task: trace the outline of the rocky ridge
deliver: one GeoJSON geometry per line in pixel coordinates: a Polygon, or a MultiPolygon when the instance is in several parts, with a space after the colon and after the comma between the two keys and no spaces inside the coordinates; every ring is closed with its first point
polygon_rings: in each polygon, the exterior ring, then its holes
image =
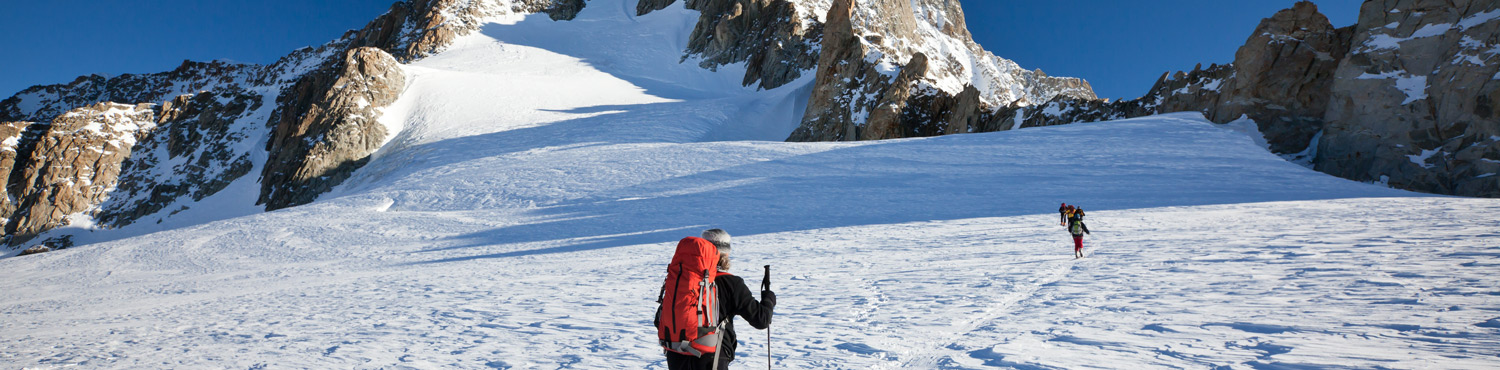
{"type": "MultiPolygon", "coordinates": [[[[825,11],[827,6],[815,1],[765,0],[684,0],[683,7],[702,13],[689,38],[682,60],[695,59],[702,68],[714,70],[723,65],[746,63],[747,70],[742,83],[745,87],[754,84],[763,89],[773,89],[800,78],[803,72],[813,68],[818,59],[819,45],[823,32],[823,24],[817,17],[825,11]]],[[[677,0],[642,0],[637,5],[637,15],[643,16],[675,4],[677,0]]]]}
{"type": "Polygon", "coordinates": [[[1357,25],[1335,29],[1311,2],[1301,2],[1262,21],[1230,64],[1164,75],[1146,95],[1136,100],[1112,102],[1062,97],[1038,106],[1013,106],[999,110],[985,131],[1104,120],[1182,111],[1198,111],[1220,124],[1245,117],[1255,120],[1273,152],[1326,173],[1358,181],[1381,183],[1403,189],[1443,194],[1490,197],[1500,196],[1500,120],[1494,113],[1500,69],[1500,3],[1478,1],[1410,0],[1370,1],[1363,3],[1357,25]]]}
{"type": "Polygon", "coordinates": [[[5,224],[5,231],[12,242],[23,242],[77,214],[98,213],[97,207],[116,185],[125,161],[130,155],[132,148],[156,126],[153,107],[149,104],[129,105],[105,102],[75,109],[61,115],[51,121],[45,135],[38,140],[23,169],[7,180],[16,185],[8,188],[7,195],[14,198],[14,204],[6,204],[7,210],[13,212],[5,224]]]}
{"type": "Polygon", "coordinates": [[[1050,77],[1040,71],[1024,70],[1014,63],[983,50],[969,34],[959,2],[931,0],[912,1],[890,0],[835,0],[828,11],[813,91],[801,126],[790,135],[789,141],[863,140],[923,136],[976,131],[982,122],[992,119],[994,108],[1008,105],[1025,106],[1049,101],[1059,96],[1077,99],[1095,99],[1092,89],[1082,79],[1050,77]]]}
{"type": "Polygon", "coordinates": [[[276,125],[267,146],[270,156],[262,176],[263,187],[259,203],[266,204],[268,210],[308,203],[344,180],[365,162],[369,154],[379,148],[388,134],[384,126],[377,122],[383,108],[396,100],[405,85],[405,77],[394,57],[380,49],[369,47],[348,49],[337,73],[318,73],[301,80],[293,89],[299,93],[291,101],[296,110],[283,110],[282,120],[276,125]],[[301,112],[293,117],[289,112],[301,112]]]}
{"type": "MultiPolygon", "coordinates": [[[[181,199],[201,200],[223,189],[233,181],[250,172],[254,166],[254,141],[260,138],[262,127],[256,119],[242,119],[253,115],[266,116],[266,100],[260,92],[238,88],[227,88],[193,94],[180,95],[160,107],[155,131],[145,137],[124,164],[118,187],[111,194],[109,200],[100,205],[101,211],[95,218],[103,227],[121,227],[160,211],[181,199]]],[[[185,210],[188,206],[178,206],[173,213],[185,210]]]]}
{"type": "MultiPolygon", "coordinates": [[[[934,0],[685,0],[683,6],[702,13],[682,55],[706,69],[745,62],[744,84],[771,90],[815,72],[803,123],[788,140],[868,140],[1002,130],[1181,111],[1201,111],[1219,123],[1247,116],[1257,121],[1276,152],[1301,156],[1326,172],[1381,173],[1390,184],[1411,188],[1449,178],[1440,171],[1464,173],[1468,180],[1440,184],[1440,188],[1479,194],[1494,188],[1495,134],[1487,81],[1467,76],[1492,74],[1496,21],[1500,13],[1472,3],[1445,14],[1424,1],[1367,1],[1365,13],[1385,11],[1355,27],[1335,28],[1307,2],[1265,20],[1230,63],[1163,75],[1147,95],[1137,100],[1111,102],[1097,99],[1085,81],[1029,71],[983,50],[969,36],[959,2],[934,0]],[[1344,140],[1370,140],[1366,121],[1384,111],[1358,108],[1383,99],[1386,108],[1409,110],[1415,125],[1383,127],[1379,137],[1406,135],[1410,142],[1348,152],[1344,140]],[[1421,73],[1463,82],[1464,95],[1410,87],[1421,73]],[[1463,124],[1421,126],[1421,108],[1466,110],[1459,118],[1463,124]],[[1430,63],[1416,51],[1450,53],[1452,63],[1430,63]],[[1414,165],[1394,172],[1379,166],[1392,158],[1414,165]]],[[[149,75],[85,76],[69,84],[34,87],[0,103],[0,172],[5,175],[7,196],[0,208],[13,243],[82,216],[102,227],[118,227],[183,210],[181,203],[213,195],[238,178],[260,170],[258,202],[269,210],[308,203],[347,178],[390,135],[375,119],[400,93],[406,80],[400,64],[440,52],[456,38],[479,29],[489,17],[543,11],[554,19],[572,19],[588,3],[574,0],[413,0],[399,2],[366,26],[316,48],[302,48],[270,66],[187,62],[173,71],[149,75]],[[130,146],[115,145],[101,168],[73,169],[54,152],[83,152],[103,138],[48,141],[89,120],[115,129],[112,137],[135,137],[130,146]],[[128,122],[80,112],[70,121],[58,121],[65,112],[121,101],[138,113],[128,122]],[[90,185],[56,190],[38,198],[36,186],[86,179],[90,185]]],[[[642,15],[674,4],[675,0],[642,0],[636,11],[642,15]]]]}
{"type": "MultiPolygon", "coordinates": [[[[214,195],[242,176],[259,171],[260,192],[256,202],[269,210],[305,204],[345,180],[390,134],[376,120],[405,87],[401,65],[440,52],[459,37],[475,31],[496,16],[543,12],[555,20],[573,19],[588,3],[583,0],[410,0],[395,2],[385,14],[325,45],[297,50],[270,66],[189,61],[170,72],[140,75],[84,76],[68,84],[35,86],[0,103],[0,135],[9,138],[0,159],[10,199],[0,204],[0,215],[22,241],[41,231],[69,224],[76,213],[99,227],[123,227],[150,217],[157,222],[188,207],[184,204],[214,195]],[[23,204],[38,170],[46,167],[40,142],[59,129],[53,119],[71,110],[103,103],[126,104],[151,112],[150,125],[141,122],[136,145],[115,148],[118,170],[108,169],[111,185],[89,192],[53,193],[61,205],[42,218],[22,213],[47,208],[23,204]]],[[[808,71],[856,61],[858,68],[842,68],[840,73],[861,76],[855,84],[816,83],[824,92],[809,109],[807,123],[831,116],[841,131],[859,130],[874,118],[865,138],[892,138],[972,131],[987,107],[1004,102],[1043,101],[1057,95],[1093,97],[1082,80],[1048,77],[989,54],[973,43],[956,2],[877,0],[866,2],[818,0],[685,0],[682,6],[702,13],[682,57],[708,69],[743,62],[747,68],[742,84],[771,90],[799,79],[808,71]],[[839,30],[826,30],[831,8],[847,10],[834,18],[839,30]],[[837,51],[826,54],[828,33],[839,34],[837,51]],[[887,20],[881,14],[900,14],[887,20]]],[[[637,12],[643,15],[674,4],[675,0],[639,1],[637,12]]],[[[95,142],[74,140],[46,150],[86,150],[95,142]]],[[[60,174],[45,181],[68,181],[60,174]]]]}
{"type": "MultiPolygon", "coordinates": [[[[6,181],[0,209],[9,245],[21,245],[44,231],[81,221],[92,222],[94,227],[122,227],[152,216],[158,221],[187,208],[180,203],[204,199],[260,167],[261,203],[269,210],[306,203],[338,183],[382,143],[388,133],[376,121],[382,108],[398,96],[405,82],[399,64],[440,52],[456,38],[479,29],[485,18],[509,14],[543,12],[556,16],[569,10],[563,0],[412,0],[396,2],[387,13],[325,45],[297,50],[270,65],[186,61],[171,72],[114,76],[87,75],[67,84],[34,86],[0,102],[0,173],[6,181]]],[[[66,236],[42,241],[55,249],[70,246],[66,236]]]]}
{"type": "Polygon", "coordinates": [[[111,77],[96,75],[81,76],[67,84],[33,86],[22,91],[11,97],[0,101],[0,121],[48,121],[72,109],[106,101],[121,102],[158,102],[168,100],[178,95],[213,89],[225,86],[245,85],[248,79],[259,78],[264,70],[263,66],[216,61],[212,62],[185,61],[172,71],[147,74],[127,74],[111,77]]]}
{"type": "MultiPolygon", "coordinates": [[[[812,68],[816,74],[812,95],[800,127],[788,137],[789,141],[859,140],[923,136],[952,132],[972,132],[995,106],[1038,104],[1060,95],[1093,100],[1093,91],[1082,79],[1051,77],[1040,71],[1027,71],[1013,62],[993,55],[975,43],[968,31],[960,4],[955,1],[854,0],[818,1],[758,0],[687,0],[683,6],[703,12],[685,51],[684,60],[696,59],[704,69],[741,62],[748,67],[743,84],[769,89],[794,81],[812,68]]],[[[638,3],[637,12],[642,15],[673,5],[676,0],[645,0],[638,3]]]]}
{"type": "Polygon", "coordinates": [[[1500,2],[1466,0],[1403,0],[1364,2],[1353,36],[1351,53],[1334,72],[1325,127],[1318,142],[1315,163],[1317,170],[1355,180],[1387,183],[1395,187],[1435,193],[1493,197],[1500,197],[1500,117],[1494,111],[1500,100],[1500,16],[1500,2]]]}

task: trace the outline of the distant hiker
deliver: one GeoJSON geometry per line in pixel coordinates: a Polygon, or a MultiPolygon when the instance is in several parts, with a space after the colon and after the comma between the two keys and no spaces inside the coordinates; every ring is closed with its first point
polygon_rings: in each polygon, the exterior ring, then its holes
{"type": "Polygon", "coordinates": [[[668,270],[668,276],[661,293],[662,306],[658,310],[655,322],[660,342],[664,349],[669,370],[700,370],[729,369],[728,364],[734,359],[737,340],[732,318],[738,315],[755,328],[764,330],[770,325],[776,300],[775,294],[768,289],[761,290],[761,300],[757,302],[742,278],[729,274],[730,235],[722,229],[704,230],[701,238],[689,237],[681,240],[668,270]],[[701,318],[699,312],[710,313],[701,318]]]}
{"type": "Polygon", "coordinates": [[[1061,203],[1059,210],[1060,216],[1060,226],[1065,226],[1067,221],[1068,215],[1067,213],[1070,208],[1070,206],[1065,203],[1061,203]]]}
{"type": "Polygon", "coordinates": [[[1083,222],[1084,212],[1081,208],[1074,206],[1068,206],[1065,215],[1067,222],[1067,228],[1073,238],[1075,250],[1075,258],[1083,258],[1083,234],[1091,234],[1087,227],[1083,222]]]}

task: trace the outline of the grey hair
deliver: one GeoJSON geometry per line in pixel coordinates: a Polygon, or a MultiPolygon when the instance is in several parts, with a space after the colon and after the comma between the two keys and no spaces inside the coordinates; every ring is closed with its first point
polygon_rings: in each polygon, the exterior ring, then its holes
{"type": "Polygon", "coordinates": [[[725,271],[729,270],[731,265],[729,258],[731,250],[730,235],[722,229],[715,228],[706,230],[702,232],[702,238],[707,240],[715,245],[720,255],[718,263],[719,269],[725,271]]]}
{"type": "Polygon", "coordinates": [[[714,244],[721,254],[728,254],[731,250],[730,235],[722,229],[715,228],[702,231],[702,238],[707,240],[714,244]]]}

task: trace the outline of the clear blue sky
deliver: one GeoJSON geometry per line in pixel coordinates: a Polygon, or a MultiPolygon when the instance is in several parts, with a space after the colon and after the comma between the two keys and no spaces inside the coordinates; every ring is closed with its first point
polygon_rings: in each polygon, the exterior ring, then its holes
{"type": "MultiPolygon", "coordinates": [[[[1013,60],[1024,68],[1042,70],[1052,76],[1080,77],[1088,80],[1100,97],[1133,99],[1145,93],[1163,72],[1192,69],[1195,64],[1226,63],[1233,61],[1235,52],[1242,46],[1261,20],[1295,4],[1296,0],[963,0],[967,24],[977,42],[996,55],[1013,60]]],[[[1313,0],[1336,28],[1356,23],[1361,0],[1313,0]]]]}
{"type": "MultiPolygon", "coordinates": [[[[337,0],[191,1],[186,0],[82,1],[0,1],[0,100],[34,84],[64,83],[84,74],[150,73],[170,70],[185,60],[224,60],[268,64],[298,47],[320,44],[338,37],[346,30],[359,28],[388,9],[393,0],[337,0]]],[[[1261,19],[1293,4],[1294,0],[963,0],[969,26],[978,42],[997,55],[1008,58],[1029,69],[1041,68],[1050,75],[1081,77],[1089,80],[1101,97],[1133,98],[1143,94],[1163,71],[1191,69],[1195,63],[1227,63],[1261,19]]],[[[1360,0],[1317,0],[1320,7],[1338,27],[1355,23],[1360,0]]]]}

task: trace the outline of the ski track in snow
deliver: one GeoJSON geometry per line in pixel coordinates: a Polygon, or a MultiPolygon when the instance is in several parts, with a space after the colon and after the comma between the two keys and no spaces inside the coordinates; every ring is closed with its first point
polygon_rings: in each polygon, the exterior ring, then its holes
{"type": "MultiPolygon", "coordinates": [[[[678,4],[645,17],[585,10],[575,22],[553,22],[537,14],[511,24],[492,24],[444,53],[406,66],[412,81],[381,122],[403,130],[347,183],[315,204],[0,261],[10,278],[0,283],[0,368],[429,368],[520,369],[665,368],[650,321],[674,241],[714,226],[735,234],[734,271],[758,287],[761,265],[771,264],[779,300],[770,343],[775,369],[1360,368],[1493,368],[1500,360],[1499,241],[1500,201],[1415,194],[1338,179],[1283,161],[1244,135],[1187,114],[982,134],[856,143],[779,143],[797,122],[809,80],[768,92],[739,87],[742,65],[707,71],[677,60],[697,15],[678,4]],[[1088,209],[1087,258],[1072,260],[1070,239],[1051,210],[1061,201],[1088,209]]],[[[765,367],[766,333],[741,324],[737,368],[765,367]]],[[[629,1],[594,0],[588,9],[628,9],[629,1]]]]}

